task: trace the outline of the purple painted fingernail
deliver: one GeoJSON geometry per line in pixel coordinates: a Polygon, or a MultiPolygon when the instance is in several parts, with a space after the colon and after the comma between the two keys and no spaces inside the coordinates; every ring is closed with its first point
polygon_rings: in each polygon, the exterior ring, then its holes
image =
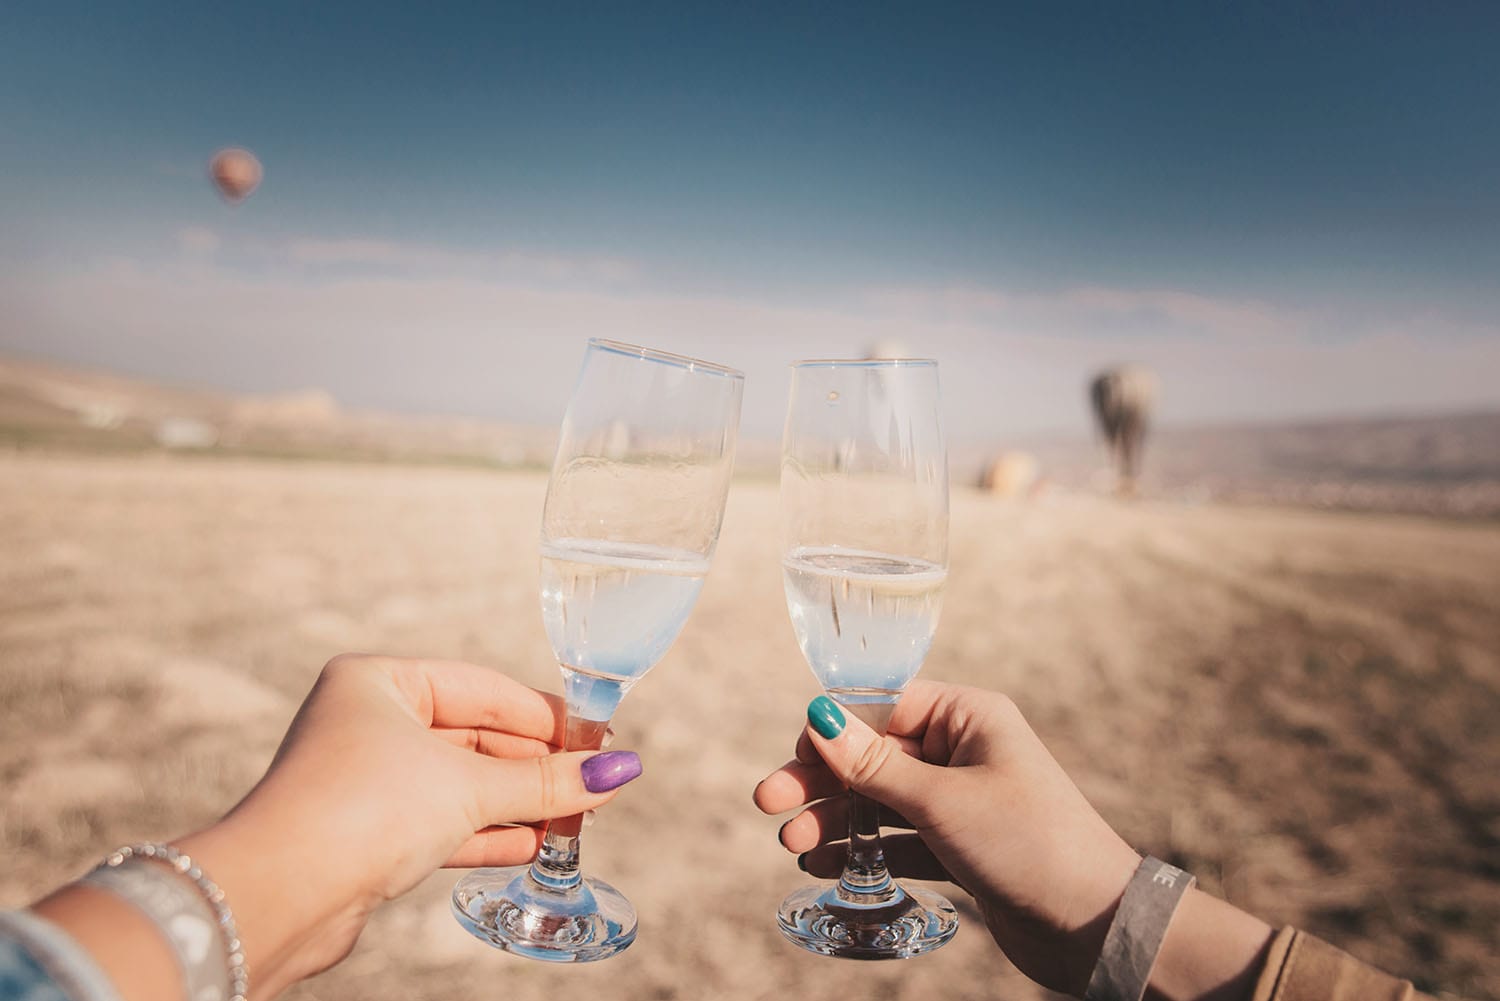
{"type": "Polygon", "coordinates": [[[632,751],[610,751],[592,756],[582,763],[581,772],[585,788],[592,793],[601,793],[619,788],[642,774],[643,766],[637,753],[632,751]]]}

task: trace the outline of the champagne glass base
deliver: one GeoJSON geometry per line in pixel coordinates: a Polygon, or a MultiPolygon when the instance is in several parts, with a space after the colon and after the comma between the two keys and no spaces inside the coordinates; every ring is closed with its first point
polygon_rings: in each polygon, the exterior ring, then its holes
{"type": "Polygon", "coordinates": [[[958,927],[958,915],[952,904],[939,894],[925,889],[898,887],[897,895],[888,903],[854,906],[838,895],[839,883],[809,885],[791,893],[778,909],[778,925],[783,935],[799,947],[823,955],[863,960],[902,959],[933,951],[950,941],[958,927]]]}
{"type": "Polygon", "coordinates": [[[475,870],[457,883],[452,898],[453,915],[470,933],[496,947],[532,959],[558,963],[598,961],[614,955],[631,946],[637,934],[637,915],[631,903],[610,884],[585,876],[575,887],[552,888],[532,878],[530,866],[475,870]]]}

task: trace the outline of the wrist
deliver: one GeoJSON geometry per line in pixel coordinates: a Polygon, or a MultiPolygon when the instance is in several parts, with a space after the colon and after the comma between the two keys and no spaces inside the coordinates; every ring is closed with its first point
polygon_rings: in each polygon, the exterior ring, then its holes
{"type": "Polygon", "coordinates": [[[1272,938],[1272,929],[1259,919],[1195,888],[1190,874],[1153,858],[1142,859],[1132,851],[1136,864],[1113,903],[1088,926],[1088,968],[1069,990],[1075,997],[1141,998],[1145,1001],[1246,1001],[1251,995],[1272,938]]]}
{"type": "Polygon", "coordinates": [[[234,916],[252,979],[252,1001],[274,997],[289,985],[338,961],[346,953],[375,902],[365,902],[349,880],[340,879],[338,853],[321,850],[305,838],[306,827],[247,802],[218,823],[174,842],[181,851],[191,855],[222,889],[234,916]]]}
{"type": "Polygon", "coordinates": [[[89,954],[123,1001],[154,1001],[181,996],[184,986],[177,959],[164,933],[138,909],[120,897],[95,887],[73,883],[59,889],[30,907],[33,913],[61,928],[89,954]]]}
{"type": "Polygon", "coordinates": [[[1077,917],[1071,937],[1073,941],[1066,982],[1062,989],[1074,997],[1083,998],[1092,973],[1099,960],[1107,934],[1128,886],[1141,862],[1141,855],[1116,835],[1107,852],[1100,852],[1100,863],[1097,873],[1089,883],[1089,892],[1080,897],[1080,905],[1076,910],[1077,917]]]}
{"type": "Polygon", "coordinates": [[[1145,997],[1149,1001],[1244,1001],[1250,997],[1274,933],[1266,923],[1222,900],[1196,889],[1189,891],[1169,927],[1153,969],[1145,997]]]}

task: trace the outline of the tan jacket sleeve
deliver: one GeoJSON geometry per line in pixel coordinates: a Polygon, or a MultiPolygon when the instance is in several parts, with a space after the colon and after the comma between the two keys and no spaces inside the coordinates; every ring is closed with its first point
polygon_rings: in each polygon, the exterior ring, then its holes
{"type": "Polygon", "coordinates": [[[1428,996],[1415,991],[1411,983],[1388,975],[1362,963],[1351,956],[1306,933],[1287,927],[1278,933],[1272,943],[1251,1001],[1432,1001],[1428,996]]]}

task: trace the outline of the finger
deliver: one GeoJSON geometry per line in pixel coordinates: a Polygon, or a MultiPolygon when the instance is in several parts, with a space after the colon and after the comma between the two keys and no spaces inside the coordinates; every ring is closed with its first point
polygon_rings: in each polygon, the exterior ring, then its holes
{"type": "MultiPolygon", "coordinates": [[[[888,868],[894,877],[923,880],[956,882],[917,835],[895,835],[881,839],[888,868]]],[[[818,846],[798,857],[798,865],[816,878],[829,879],[838,878],[844,867],[848,848],[847,841],[818,846]]]]}
{"type": "MultiPolygon", "coordinates": [[[[848,838],[848,796],[837,796],[813,804],[783,825],[779,832],[780,842],[790,851],[800,853],[811,850],[818,845],[848,838]]],[[[915,826],[893,811],[881,807],[879,824],[883,827],[913,829],[915,826]]]]}
{"type": "Polygon", "coordinates": [[[633,751],[581,752],[558,753],[527,759],[499,759],[473,755],[468,759],[479,826],[526,823],[579,814],[598,807],[612,798],[619,788],[643,773],[639,757],[633,751]]]}
{"type": "Polygon", "coordinates": [[[888,734],[895,736],[907,736],[915,738],[920,742],[928,727],[945,702],[952,699],[957,692],[965,691],[964,687],[917,678],[904,690],[888,725],[888,734]]]}
{"type": "MultiPolygon", "coordinates": [[[[797,744],[796,759],[787,763],[760,783],[754,793],[754,802],[764,812],[770,814],[779,813],[816,800],[832,796],[846,788],[843,782],[833,775],[819,756],[805,729],[797,744]]],[[[894,738],[903,752],[917,758],[921,757],[921,746],[913,737],[894,738]]]]}
{"type": "Polygon", "coordinates": [[[425,659],[371,658],[386,670],[416,715],[425,725],[446,728],[476,728],[508,732],[560,746],[564,743],[566,708],[562,698],[529,688],[498,671],[463,662],[425,659]]]}
{"type": "Polygon", "coordinates": [[[559,748],[542,740],[496,731],[473,728],[433,728],[432,733],[447,742],[464,749],[499,758],[532,758],[556,752],[559,748]]]}
{"type": "MultiPolygon", "coordinates": [[[[799,735],[794,756],[796,761],[806,764],[818,764],[822,761],[805,728],[799,735]]],[[[899,743],[903,752],[924,761],[922,742],[914,737],[901,735],[888,735],[899,743]]]]}
{"type": "Polygon", "coordinates": [[[470,868],[521,865],[531,861],[538,852],[545,834],[545,825],[535,826],[506,826],[486,828],[473,835],[451,855],[443,865],[447,868],[470,868]]]}
{"type": "Polygon", "coordinates": [[[938,765],[946,765],[953,754],[955,743],[969,727],[982,718],[994,719],[997,711],[1005,731],[1020,717],[1013,703],[1002,694],[971,687],[919,680],[912,683],[904,693],[894,712],[888,727],[888,735],[915,740],[921,746],[920,759],[938,765]]]}
{"type": "Polygon", "coordinates": [[[824,763],[806,764],[796,761],[790,761],[758,783],[753,795],[754,802],[761,811],[768,814],[782,813],[798,806],[844,792],[845,786],[824,763]]]}
{"type": "Polygon", "coordinates": [[[795,747],[794,760],[800,763],[808,765],[819,764],[821,760],[804,727],[799,734],[795,747]]]}
{"type": "Polygon", "coordinates": [[[818,696],[808,706],[808,732],[815,747],[831,771],[849,787],[895,809],[920,825],[931,812],[931,805],[948,781],[948,770],[925,763],[903,752],[898,741],[882,737],[852,713],[846,713],[828,696],[818,696]]]}

